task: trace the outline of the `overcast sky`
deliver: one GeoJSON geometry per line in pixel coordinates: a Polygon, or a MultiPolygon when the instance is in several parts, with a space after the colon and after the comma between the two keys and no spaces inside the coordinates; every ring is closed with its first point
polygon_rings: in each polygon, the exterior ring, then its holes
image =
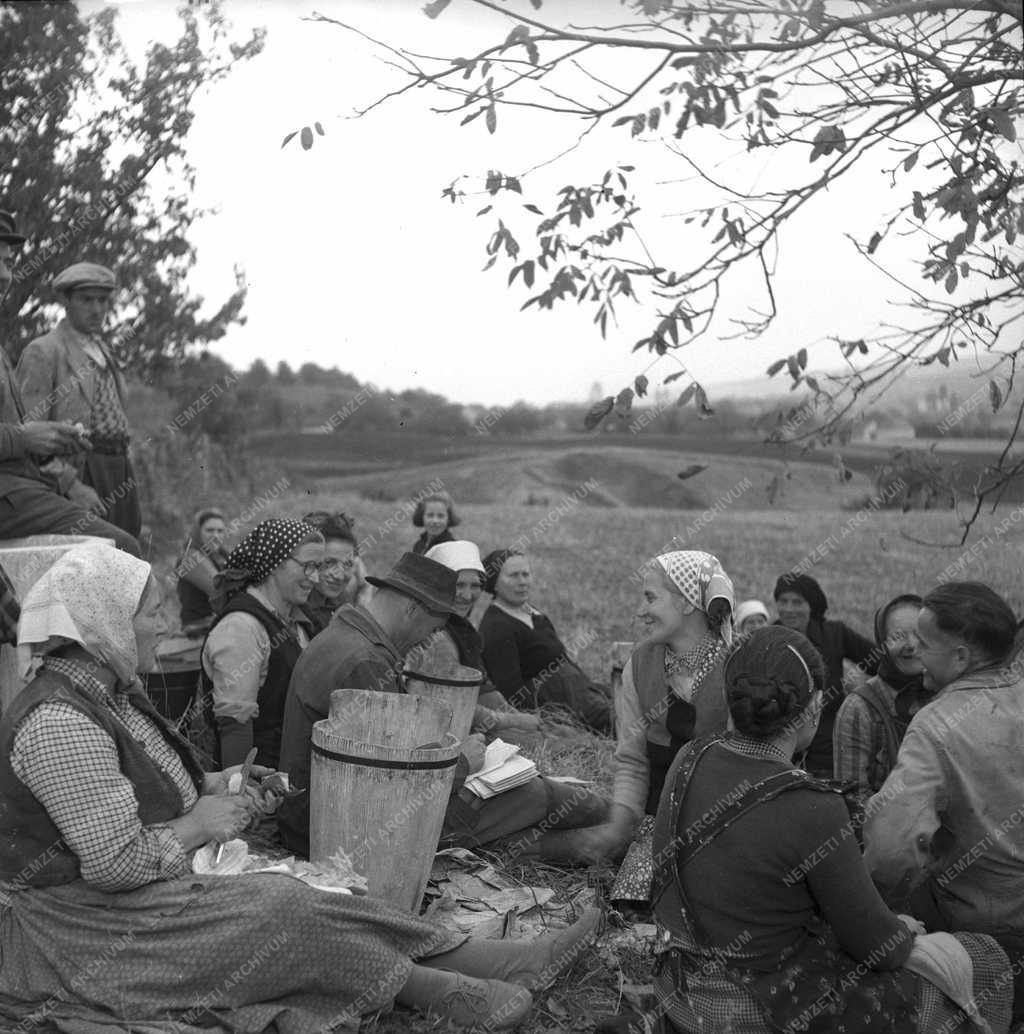
{"type": "MultiPolygon", "coordinates": [[[[188,152],[198,172],[196,203],[218,209],[195,233],[201,260],[191,281],[195,290],[218,303],[232,288],[232,265],[244,267],[249,285],[246,326],[234,329],[214,350],[238,368],[256,359],[337,366],[382,388],[424,387],[460,401],[497,404],[585,397],[596,380],[611,394],[651,365],[651,356],[629,350],[645,329],[644,313],[626,308],[622,325],[602,341],[586,308],[519,312],[527,294],[505,288],[508,267],[482,272],[490,223],[473,215],[483,201],[454,206],[441,198],[441,190],[459,175],[478,176],[490,168],[518,174],[563,151],[582,127],[560,120],[502,114],[497,134],[489,136],[481,118],[465,127],[428,109],[438,99],[419,91],[358,120],[346,116],[401,81],[372,47],[340,29],[302,19],[316,8],[411,50],[462,55],[504,37],[514,23],[455,1],[436,22],[424,17],[420,0],[273,0],[226,0],[225,10],[239,37],[258,25],[269,31],[265,51],[199,100],[188,152]],[[284,134],[318,119],[327,131],[310,152],[280,145],[284,134]]],[[[834,368],[839,354],[826,335],[857,336],[879,317],[892,285],[859,259],[843,233],[871,234],[864,213],[892,207],[886,178],[877,162],[841,197],[819,199],[782,241],[776,292],[781,318],[762,343],[708,339],[683,355],[689,369],[708,385],[755,376],[776,356],[807,346],[815,366],[834,368]]],[[[659,143],[630,140],[627,130],[594,133],[576,153],[523,179],[524,190],[567,183],[584,170],[601,171],[615,161],[637,163],[657,204],[639,220],[657,261],[667,266],[680,259],[681,221],[661,214],[688,210],[705,197],[689,171],[659,143]]],[[[148,41],[176,39],[180,27],[170,0],[131,0],[119,4],[121,33],[139,55],[148,41]]],[[[686,140],[696,158],[729,170],[743,144],[722,143],[711,129],[686,140]]],[[[736,280],[733,312],[766,305],[761,287],[736,280]]],[[[760,152],[745,174],[763,183],[790,170],[760,152]]],[[[575,20],[609,11],[605,0],[571,0],[575,20]]],[[[677,368],[667,357],[649,372],[652,380],[677,368]]]]}

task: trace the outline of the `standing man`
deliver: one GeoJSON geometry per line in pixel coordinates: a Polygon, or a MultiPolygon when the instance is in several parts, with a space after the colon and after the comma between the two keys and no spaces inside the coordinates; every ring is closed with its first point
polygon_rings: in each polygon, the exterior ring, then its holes
{"type": "Polygon", "coordinates": [[[105,518],[133,536],[138,536],[142,523],[137,487],[128,454],[129,430],[124,408],[124,384],[113,355],[101,337],[116,285],[113,272],[102,265],[85,262],[70,266],[56,277],[52,284],[64,303],[66,315],[51,332],[29,343],[20,360],[17,371],[24,402],[33,418],[79,423],[85,427],[91,441],[89,451],[76,458],[76,469],[82,481],[96,491],[103,505],[105,518]]]}
{"type": "MultiPolygon", "coordinates": [[[[0,346],[0,538],[13,538],[38,534],[94,535],[113,539],[118,547],[136,556],[140,555],[138,543],[133,536],[99,518],[94,511],[100,504],[95,492],[80,482],[73,465],[61,459],[79,452],[88,445],[88,436],[74,427],[73,423],[47,420],[28,412],[21,397],[18,384],[5,351],[0,346]]],[[[6,295],[12,280],[16,254],[26,239],[17,232],[13,213],[0,210],[0,300],[6,295]]]]}

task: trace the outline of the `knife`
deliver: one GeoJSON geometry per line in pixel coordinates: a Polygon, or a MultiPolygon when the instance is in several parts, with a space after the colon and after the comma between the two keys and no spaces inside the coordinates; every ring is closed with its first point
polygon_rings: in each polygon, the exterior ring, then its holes
{"type": "MultiPolygon", "coordinates": [[[[257,754],[257,748],[254,747],[249,751],[241,768],[240,773],[241,778],[238,791],[236,791],[240,794],[244,793],[247,782],[257,754]]],[[[221,860],[224,845],[223,842],[218,846],[214,864],[215,866],[219,864],[221,860]]]]}

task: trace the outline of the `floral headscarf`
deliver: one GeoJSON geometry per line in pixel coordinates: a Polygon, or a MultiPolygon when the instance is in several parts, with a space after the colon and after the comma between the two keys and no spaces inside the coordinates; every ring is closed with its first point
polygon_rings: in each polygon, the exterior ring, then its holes
{"type": "Polygon", "coordinates": [[[127,685],[135,681],[138,661],[133,621],[151,572],[150,564],[106,544],[90,544],[70,549],[31,588],[23,601],[18,640],[23,661],[49,653],[72,642],[79,644],[92,656],[113,670],[121,684],[127,685]]]}
{"type": "Polygon", "coordinates": [[[258,585],[267,579],[274,570],[286,561],[298,544],[319,533],[315,527],[300,521],[287,519],[268,519],[257,525],[228,555],[225,569],[217,576],[214,609],[219,610],[230,598],[250,585],[258,585]]]}
{"type": "MultiPolygon", "coordinates": [[[[705,551],[674,551],[654,557],[655,562],[690,605],[706,613],[712,600],[723,599],[728,603],[731,611],[735,608],[733,585],[718,559],[705,551]]],[[[731,622],[723,620],[717,631],[726,644],[731,640],[731,622]]]]}

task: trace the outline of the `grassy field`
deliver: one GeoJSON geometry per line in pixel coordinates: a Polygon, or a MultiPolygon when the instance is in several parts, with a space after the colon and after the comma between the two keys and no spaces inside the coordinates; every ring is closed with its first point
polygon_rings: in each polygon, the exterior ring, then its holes
{"type": "MultiPolygon", "coordinates": [[[[702,490],[723,501],[716,510],[652,508],[623,505],[638,490],[639,479],[623,479],[616,455],[580,460],[578,450],[498,468],[487,473],[487,492],[510,487],[527,467],[549,482],[541,505],[462,504],[459,537],[476,541],[483,551],[518,541],[534,560],[534,602],[551,616],[564,641],[581,644],[577,658],[594,677],[608,678],[611,643],[635,638],[634,616],[641,594],[635,571],[644,560],[668,548],[701,548],[717,554],[735,583],[738,600],[756,596],[769,603],[776,576],[807,561],[830,599],[830,613],[869,635],[873,610],[893,596],[906,591],[925,592],[945,576],[985,581],[1005,596],[1017,613],[1024,613],[1024,507],[1007,507],[980,522],[966,549],[920,544],[956,542],[960,537],[953,513],[899,513],[842,509],[843,498],[824,489],[830,470],[801,471],[797,486],[782,502],[791,509],[766,509],[757,458],[709,473],[715,481],[702,490]],[[752,489],[729,494],[741,472],[751,470],[752,489]],[[593,491],[582,488],[590,478],[600,483],[593,491]]],[[[258,510],[258,516],[299,516],[311,509],[343,509],[355,518],[370,572],[383,573],[416,538],[407,499],[428,484],[438,469],[425,463],[366,480],[357,475],[340,481],[296,480],[292,488],[258,510]],[[378,500],[365,498],[370,484],[379,490],[378,500]]],[[[592,1031],[595,1016],[614,1013],[649,984],[652,962],[649,943],[636,929],[619,923],[538,1003],[523,1032],[592,1031]]],[[[543,771],[585,777],[607,787],[611,771],[611,741],[587,735],[568,753],[542,749],[534,756],[543,771]]],[[[510,863],[501,857],[495,861],[526,885],[555,887],[557,901],[570,910],[588,897],[601,874],[510,863]]],[[[401,1010],[365,1022],[363,1032],[425,1034],[438,1026],[401,1010]]],[[[167,573],[177,529],[163,528],[157,540],[165,545],[157,558],[157,568],[167,573]]],[[[230,515],[246,512],[264,489],[251,498],[216,497],[230,515]]],[[[656,459],[646,456],[643,477],[674,477],[675,456],[662,471],[656,459]]],[[[450,456],[441,467],[452,472],[450,456]]]]}
{"type": "MultiPolygon", "coordinates": [[[[534,602],[551,616],[564,641],[584,643],[577,658],[594,676],[608,673],[611,642],[634,639],[634,616],[641,595],[636,570],[646,559],[667,548],[705,549],[718,555],[733,580],[738,599],[757,597],[769,603],[776,576],[810,558],[819,558],[810,571],[822,584],[830,602],[830,614],[869,635],[875,608],[901,592],[927,592],[951,565],[962,565],[954,577],[987,582],[1004,595],[1016,612],[1024,614],[1024,509],[1007,507],[982,521],[964,549],[922,545],[907,536],[933,543],[953,543],[960,537],[952,514],[827,510],[759,510],[683,511],[587,506],[587,501],[559,495],[545,506],[465,505],[459,536],[476,542],[484,551],[519,540],[533,559],[534,602]]],[[[351,494],[305,493],[299,498],[285,494],[260,515],[300,516],[308,510],[341,508],[356,518],[359,538],[372,540],[363,555],[371,572],[383,573],[416,538],[405,504],[372,502],[351,494]]],[[[167,571],[170,557],[164,555],[157,565],[167,571]]],[[[238,510],[250,501],[238,500],[238,510]]]]}

